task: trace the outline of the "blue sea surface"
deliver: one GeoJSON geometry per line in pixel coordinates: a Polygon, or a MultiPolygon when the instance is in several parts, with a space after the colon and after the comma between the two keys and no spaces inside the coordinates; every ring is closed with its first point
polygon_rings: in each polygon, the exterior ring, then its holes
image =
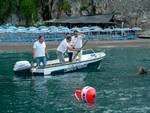
{"type": "MultiPolygon", "coordinates": [[[[51,76],[43,77],[45,76],[19,77],[15,76],[13,72],[13,66],[17,60],[27,60],[31,61],[32,59],[31,53],[0,53],[0,113],[150,113],[150,75],[141,76],[137,73],[139,67],[143,66],[146,70],[150,70],[150,48],[134,48],[130,47],[128,48],[106,48],[106,58],[102,61],[100,70],[95,71],[91,70],[87,72],[78,72],[70,73],[53,77],[51,76]],[[91,86],[95,88],[97,92],[96,101],[94,105],[89,105],[83,102],[77,102],[74,98],[73,92],[78,89],[81,89],[85,86],[91,86]]],[[[52,59],[56,57],[53,52],[50,55],[52,59]]],[[[99,51],[98,47],[96,50],[99,51]]]]}

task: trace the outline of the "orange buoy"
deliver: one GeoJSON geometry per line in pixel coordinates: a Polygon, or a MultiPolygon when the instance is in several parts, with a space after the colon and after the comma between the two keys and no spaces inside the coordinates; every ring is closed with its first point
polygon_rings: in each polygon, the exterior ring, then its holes
{"type": "Polygon", "coordinates": [[[75,90],[74,95],[75,95],[75,99],[79,101],[82,100],[81,97],[81,90],[75,90]]]}
{"type": "Polygon", "coordinates": [[[81,92],[81,90],[77,90],[74,92],[75,96],[75,97],[77,100],[81,100],[87,103],[93,104],[95,101],[96,95],[96,91],[93,87],[87,86],[83,88],[81,92]]]}
{"type": "Polygon", "coordinates": [[[90,103],[94,103],[95,101],[96,95],[96,91],[93,87],[87,86],[82,89],[81,97],[84,102],[90,103]]]}

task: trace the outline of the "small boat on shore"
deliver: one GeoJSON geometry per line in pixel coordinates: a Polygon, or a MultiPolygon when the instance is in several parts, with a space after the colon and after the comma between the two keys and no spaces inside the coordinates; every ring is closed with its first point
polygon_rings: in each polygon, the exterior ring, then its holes
{"type": "Polygon", "coordinates": [[[88,68],[97,69],[99,66],[101,61],[105,58],[106,54],[103,52],[95,52],[91,49],[89,50],[93,53],[90,53],[82,55],[82,60],[80,61],[77,60],[76,62],[67,62],[68,60],[68,58],[65,58],[66,63],[64,64],[60,64],[58,59],[54,60],[51,60],[47,62],[47,66],[43,68],[42,66],[40,67],[33,66],[29,65],[29,62],[27,61],[20,61],[16,62],[15,66],[14,64],[14,69],[13,69],[16,75],[20,75],[24,73],[25,74],[29,74],[30,71],[31,75],[55,75],[62,74],[70,72],[79,71],[85,69],[90,69],[88,68]],[[27,63],[27,65],[26,65],[22,63],[27,63]]]}

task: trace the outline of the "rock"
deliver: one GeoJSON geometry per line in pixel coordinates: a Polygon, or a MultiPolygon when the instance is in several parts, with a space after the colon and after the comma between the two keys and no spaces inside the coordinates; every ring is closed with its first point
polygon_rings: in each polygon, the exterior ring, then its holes
{"type": "Polygon", "coordinates": [[[13,23],[14,25],[18,25],[19,23],[19,17],[15,14],[11,14],[7,20],[7,23],[13,23]]]}
{"type": "MultiPolygon", "coordinates": [[[[42,18],[44,21],[47,20],[58,18],[73,17],[84,15],[88,15],[109,14],[119,14],[126,18],[126,23],[129,23],[131,27],[132,26],[138,26],[144,23],[146,23],[146,21],[150,19],[150,10],[149,6],[150,2],[149,0],[126,0],[38,0],[39,4],[38,2],[39,5],[37,5],[38,13],[40,19],[42,18]],[[60,2],[63,6],[64,5],[68,4],[70,7],[70,11],[62,10],[60,10],[59,6],[60,2]],[[83,8],[84,5],[87,8],[83,10],[80,9],[83,8]],[[132,6],[137,6],[135,7],[132,6]]],[[[21,20],[20,16],[19,11],[15,14],[7,14],[10,15],[7,20],[6,23],[11,22],[16,24],[20,24],[20,19],[22,24],[25,20],[21,20]]],[[[64,9],[67,7],[65,5],[65,7],[64,9]]]]}
{"type": "Polygon", "coordinates": [[[89,12],[85,10],[86,11],[81,11],[81,15],[85,16],[89,15],[89,12]]]}

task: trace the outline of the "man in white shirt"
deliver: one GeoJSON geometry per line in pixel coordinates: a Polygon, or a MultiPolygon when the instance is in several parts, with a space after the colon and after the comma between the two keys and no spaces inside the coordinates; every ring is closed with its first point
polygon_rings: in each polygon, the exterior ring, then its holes
{"type": "Polygon", "coordinates": [[[78,56],[79,57],[79,61],[81,61],[82,57],[82,50],[79,49],[81,49],[82,45],[82,36],[78,34],[80,33],[76,30],[74,32],[74,36],[72,36],[71,43],[71,44],[73,47],[74,48],[78,50],[80,50],[80,52],[79,52],[77,56],[76,56],[77,52],[78,51],[74,51],[73,54],[73,58],[75,59],[72,60],[76,60],[76,58],[74,58],[75,56],[77,57],[78,56]]]}
{"type": "Polygon", "coordinates": [[[37,66],[40,66],[41,61],[43,65],[43,67],[45,67],[47,63],[46,56],[47,55],[48,57],[48,53],[46,47],[44,36],[39,36],[39,40],[34,43],[33,48],[33,52],[32,50],[33,56],[33,58],[36,59],[37,66]]]}
{"type": "Polygon", "coordinates": [[[64,57],[64,53],[68,50],[73,51],[77,51],[71,47],[70,44],[71,40],[71,36],[68,34],[66,34],[66,38],[61,42],[57,49],[57,55],[60,63],[63,64],[65,63],[64,57]]]}

